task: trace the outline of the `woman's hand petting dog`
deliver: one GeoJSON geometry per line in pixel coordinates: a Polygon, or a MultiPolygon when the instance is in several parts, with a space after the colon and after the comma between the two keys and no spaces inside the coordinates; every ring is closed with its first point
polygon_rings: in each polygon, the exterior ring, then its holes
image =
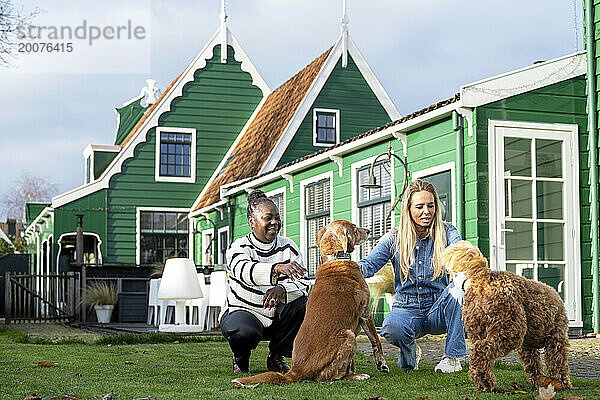
{"type": "Polygon", "coordinates": [[[279,276],[283,275],[286,276],[292,280],[298,279],[302,278],[306,276],[306,271],[295,261],[288,263],[283,263],[275,265],[275,273],[279,276]]]}
{"type": "Polygon", "coordinates": [[[284,299],[285,293],[284,288],[280,285],[276,285],[266,291],[263,297],[263,307],[269,309],[276,308],[279,303],[284,299]]]}

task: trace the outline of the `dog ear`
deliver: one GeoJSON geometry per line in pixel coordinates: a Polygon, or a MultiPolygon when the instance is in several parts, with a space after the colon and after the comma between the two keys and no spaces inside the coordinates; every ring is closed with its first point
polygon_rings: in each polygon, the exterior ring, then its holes
{"type": "Polygon", "coordinates": [[[321,228],[317,234],[316,239],[316,243],[317,247],[320,246],[320,242],[322,237],[325,233],[328,225],[327,225],[322,228],[321,228]]]}
{"type": "MultiPolygon", "coordinates": [[[[344,252],[350,252],[353,250],[349,250],[349,237],[350,235],[346,227],[347,226],[341,225],[336,233],[338,235],[336,235],[342,246],[344,252]]],[[[350,241],[350,246],[351,244],[351,239],[350,241]]]]}

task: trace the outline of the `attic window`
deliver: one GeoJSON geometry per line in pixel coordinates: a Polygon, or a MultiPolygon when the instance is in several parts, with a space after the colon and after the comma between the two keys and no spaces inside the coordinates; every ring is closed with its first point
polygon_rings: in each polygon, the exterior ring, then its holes
{"type": "Polygon", "coordinates": [[[331,146],[340,142],[340,110],[324,109],[313,109],[313,146],[331,146]]]}
{"type": "Polygon", "coordinates": [[[195,129],[173,128],[162,128],[157,128],[156,163],[156,173],[155,180],[160,181],[185,182],[192,183],[195,181],[196,135],[195,129]]]}

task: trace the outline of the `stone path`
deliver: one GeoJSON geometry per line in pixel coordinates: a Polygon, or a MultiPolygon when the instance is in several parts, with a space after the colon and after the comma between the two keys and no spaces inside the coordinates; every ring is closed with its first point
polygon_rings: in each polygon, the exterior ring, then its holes
{"type": "MultiPolygon", "coordinates": [[[[569,358],[569,365],[571,375],[579,378],[586,379],[600,380],[600,338],[585,337],[570,339],[569,358]]],[[[422,361],[427,361],[433,365],[437,364],[442,358],[444,350],[444,336],[435,336],[429,335],[417,340],[417,342],[422,350],[422,361]]],[[[358,337],[357,351],[369,355],[371,354],[371,346],[366,336],[362,335],[358,337]]],[[[385,339],[381,338],[381,341],[385,355],[397,358],[399,354],[398,348],[388,343],[385,339]]],[[[519,363],[518,357],[514,351],[507,356],[500,359],[503,363],[512,364],[519,363]]],[[[467,346],[469,349],[469,344],[467,340],[467,346]]]]}

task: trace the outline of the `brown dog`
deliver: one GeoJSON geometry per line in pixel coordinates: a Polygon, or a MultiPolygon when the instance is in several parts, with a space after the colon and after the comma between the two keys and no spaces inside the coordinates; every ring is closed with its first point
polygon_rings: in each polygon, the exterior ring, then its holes
{"type": "Polygon", "coordinates": [[[262,382],[280,384],[310,379],[317,380],[333,380],[337,379],[360,380],[369,378],[368,374],[356,374],[353,359],[356,349],[356,336],[362,328],[370,340],[377,369],[383,372],[390,371],[384,360],[381,344],[377,334],[369,306],[370,293],[359,266],[349,259],[349,253],[366,240],[369,232],[367,229],[359,228],[347,221],[339,220],[331,223],[321,229],[317,235],[317,244],[320,249],[322,262],[316,273],[316,280],[307,302],[305,318],[294,341],[292,357],[291,370],[284,375],[277,372],[267,372],[244,378],[237,378],[232,381],[236,387],[253,387],[262,382]]]}
{"type": "Polygon", "coordinates": [[[469,376],[478,391],[488,391],[503,392],[503,388],[497,386],[493,370],[493,363],[496,358],[507,355],[511,350],[516,349],[525,371],[533,385],[546,387],[550,383],[558,390],[570,388],[569,369],[567,361],[568,332],[568,320],[563,302],[555,290],[544,283],[533,281],[509,272],[489,270],[487,261],[477,247],[466,241],[460,241],[448,247],[445,251],[442,261],[449,271],[463,271],[470,282],[465,294],[462,312],[464,324],[472,344],[469,357],[470,364],[469,376]],[[544,377],[539,348],[545,348],[545,361],[549,378],[544,377]]]}

